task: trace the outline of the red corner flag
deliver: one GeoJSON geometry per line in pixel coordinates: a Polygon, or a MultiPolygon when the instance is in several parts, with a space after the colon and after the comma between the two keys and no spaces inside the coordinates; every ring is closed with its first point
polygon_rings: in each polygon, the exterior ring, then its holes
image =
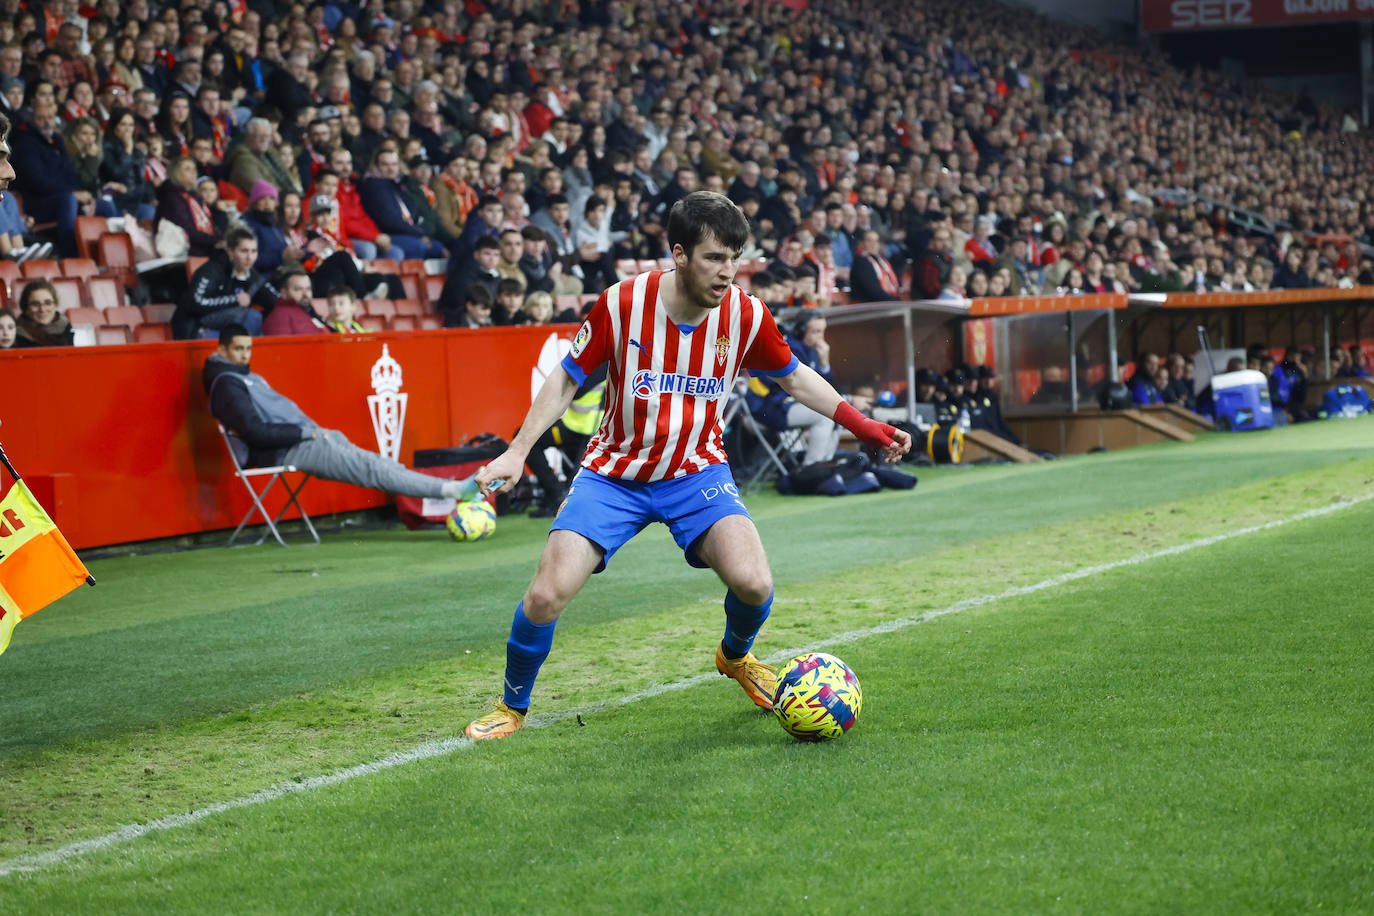
{"type": "Polygon", "coordinates": [[[0,654],[7,648],[14,628],[20,620],[47,606],[88,580],[89,574],[68,543],[21,479],[17,481],[0,503],[0,654]]]}

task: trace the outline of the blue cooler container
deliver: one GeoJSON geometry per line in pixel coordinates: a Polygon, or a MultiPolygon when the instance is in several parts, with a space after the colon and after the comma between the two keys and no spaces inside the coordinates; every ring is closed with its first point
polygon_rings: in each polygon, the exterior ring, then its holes
{"type": "Polygon", "coordinates": [[[1215,408],[1215,426],[1221,430],[1244,430],[1273,428],[1274,422],[1267,377],[1261,372],[1250,369],[1215,375],[1211,382],[1215,408]]]}

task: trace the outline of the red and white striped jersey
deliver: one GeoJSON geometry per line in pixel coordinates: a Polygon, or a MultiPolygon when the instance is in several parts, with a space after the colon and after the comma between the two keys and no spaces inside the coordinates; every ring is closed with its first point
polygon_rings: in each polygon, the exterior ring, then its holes
{"type": "Polygon", "coordinates": [[[684,329],[671,321],[659,296],[659,285],[667,271],[654,270],[617,283],[605,291],[578,332],[563,366],[579,382],[608,360],[608,401],[602,425],[592,440],[581,466],[604,476],[644,482],[680,477],[728,460],[722,444],[721,416],[738,374],[745,369],[781,376],[795,368],[795,359],[766,305],[732,284],[719,307],[694,328],[684,329]]]}

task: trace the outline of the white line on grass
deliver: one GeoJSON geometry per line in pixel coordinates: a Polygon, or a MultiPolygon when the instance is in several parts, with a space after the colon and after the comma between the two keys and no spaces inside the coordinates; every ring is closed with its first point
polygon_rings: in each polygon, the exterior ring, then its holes
{"type": "MultiPolygon", "coordinates": [[[[140,824],[128,825],[106,834],[41,853],[24,855],[0,863],[0,876],[36,871],[154,833],[192,825],[210,816],[353,780],[406,764],[450,754],[475,744],[470,738],[458,737],[429,742],[365,763],[317,776],[279,783],[240,797],[140,824]]],[[[942,608],[895,619],[833,636],[805,647],[782,650],[769,655],[766,661],[781,662],[801,653],[851,643],[867,637],[889,633],[1007,599],[1033,594],[1109,571],[1183,553],[1247,535],[1330,514],[1374,499],[1374,494],[1367,494],[1269,522],[1186,542],[1182,544],[1068,572],[1025,586],[1012,587],[1000,592],[971,597],[942,608]]],[[[542,728],[573,718],[576,714],[629,704],[703,684],[718,676],[713,672],[653,686],[629,696],[578,709],[531,717],[526,728],[542,728]]]]}

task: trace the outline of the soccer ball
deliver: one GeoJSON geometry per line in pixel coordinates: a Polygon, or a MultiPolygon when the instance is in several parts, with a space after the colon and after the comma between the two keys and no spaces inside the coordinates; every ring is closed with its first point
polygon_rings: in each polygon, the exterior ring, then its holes
{"type": "Polygon", "coordinates": [[[445,523],[450,534],[455,541],[476,541],[485,539],[494,533],[496,526],[496,514],[489,502],[484,501],[460,502],[448,516],[445,523]]]}
{"type": "Polygon", "coordinates": [[[826,653],[807,653],[791,660],[780,673],[773,699],[773,711],[784,729],[797,740],[817,742],[839,737],[852,727],[862,708],[861,687],[855,675],[843,661],[826,653]]]}

